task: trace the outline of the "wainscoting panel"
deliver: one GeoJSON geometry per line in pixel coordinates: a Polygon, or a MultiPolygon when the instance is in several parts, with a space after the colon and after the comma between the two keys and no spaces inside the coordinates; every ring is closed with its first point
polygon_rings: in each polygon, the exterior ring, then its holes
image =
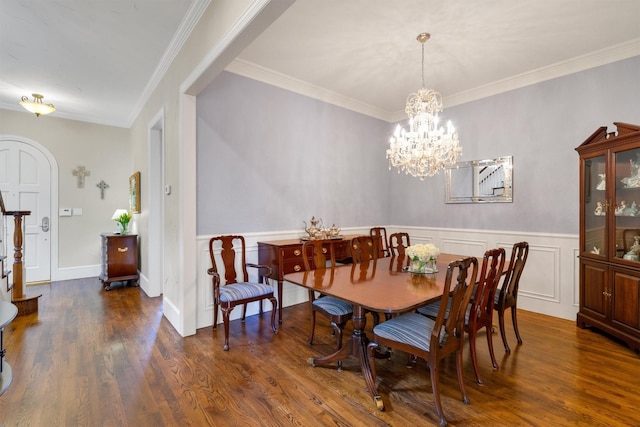
{"type": "Polygon", "coordinates": [[[488,243],[486,240],[456,239],[442,237],[440,240],[440,244],[436,244],[442,253],[452,253],[481,258],[486,250],[488,249],[488,243]]]}
{"type": "MultiPolygon", "coordinates": [[[[487,249],[499,247],[505,248],[508,262],[513,244],[522,241],[529,241],[530,249],[529,256],[520,284],[518,308],[567,319],[574,320],[578,309],[578,235],[566,235],[488,230],[468,230],[386,225],[388,235],[394,232],[406,232],[410,234],[412,243],[433,243],[444,253],[455,253],[466,256],[482,257],[487,249]]],[[[210,263],[208,243],[211,236],[198,236],[197,241],[198,252],[197,293],[197,329],[213,325],[213,304],[211,278],[207,273],[210,263]]],[[[247,245],[247,262],[258,263],[257,242],[298,238],[302,236],[301,230],[266,233],[244,233],[247,245]]],[[[307,292],[304,288],[285,282],[283,288],[283,301],[278,302],[285,307],[307,301],[307,292]]],[[[342,234],[368,234],[370,227],[342,229],[342,234]]],[[[258,303],[251,303],[247,309],[247,316],[259,313],[258,303]]],[[[231,320],[240,318],[243,308],[239,307],[232,312],[231,320]]],[[[256,269],[249,269],[250,277],[257,278],[256,269]]],[[[270,303],[264,303],[264,311],[271,311],[270,303]]],[[[282,327],[287,327],[285,319],[282,327]]],[[[219,314],[218,321],[222,321],[219,314]]]]}
{"type": "Polygon", "coordinates": [[[530,242],[528,259],[520,281],[519,294],[519,298],[523,297],[546,300],[557,303],[560,303],[560,248],[556,247],[548,247],[533,245],[530,242]]]}

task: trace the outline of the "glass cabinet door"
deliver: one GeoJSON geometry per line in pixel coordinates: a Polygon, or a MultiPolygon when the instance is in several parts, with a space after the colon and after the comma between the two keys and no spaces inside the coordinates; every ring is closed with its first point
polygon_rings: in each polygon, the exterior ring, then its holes
{"type": "Polygon", "coordinates": [[[616,248],[616,257],[635,262],[639,262],[640,258],[640,148],[615,152],[615,191],[614,224],[616,248]]]}
{"type": "Polygon", "coordinates": [[[585,160],[584,169],[585,176],[583,178],[585,195],[584,193],[584,231],[585,235],[583,252],[606,257],[607,253],[606,234],[607,214],[606,167],[605,155],[590,158],[585,160]]]}

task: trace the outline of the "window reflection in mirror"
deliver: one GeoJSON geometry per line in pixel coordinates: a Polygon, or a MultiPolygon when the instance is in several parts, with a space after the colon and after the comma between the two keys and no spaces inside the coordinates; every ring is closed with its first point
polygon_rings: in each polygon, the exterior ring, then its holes
{"type": "Polygon", "coordinates": [[[512,156],[506,156],[494,159],[479,160],[457,163],[453,166],[445,170],[445,186],[446,203],[483,203],[512,202],[512,156]]]}

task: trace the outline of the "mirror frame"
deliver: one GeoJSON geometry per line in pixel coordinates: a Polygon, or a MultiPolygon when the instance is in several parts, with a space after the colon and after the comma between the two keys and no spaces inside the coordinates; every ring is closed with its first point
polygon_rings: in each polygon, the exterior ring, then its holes
{"type": "MultiPolygon", "coordinates": [[[[509,203],[513,202],[513,161],[512,156],[505,156],[494,159],[478,160],[457,163],[452,166],[445,169],[445,203],[449,204],[468,203],[509,203]],[[457,193],[452,192],[452,171],[464,168],[471,168],[474,172],[479,168],[489,167],[490,166],[504,166],[504,190],[501,195],[489,196],[485,195],[481,196],[475,193],[470,195],[461,196],[453,195],[457,193]]],[[[473,188],[474,184],[470,182],[470,186],[473,188]]]]}

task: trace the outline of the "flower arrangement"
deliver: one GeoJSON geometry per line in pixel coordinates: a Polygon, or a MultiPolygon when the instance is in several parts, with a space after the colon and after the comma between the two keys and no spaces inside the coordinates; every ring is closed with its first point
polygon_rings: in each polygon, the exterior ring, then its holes
{"type": "Polygon", "coordinates": [[[127,211],[123,209],[117,209],[112,218],[118,223],[119,232],[122,234],[127,234],[127,226],[131,219],[131,214],[127,211]]]}
{"type": "Polygon", "coordinates": [[[437,257],[440,253],[439,248],[432,244],[418,244],[410,246],[405,250],[411,261],[409,270],[418,273],[430,273],[437,272],[436,263],[437,257]]]}

